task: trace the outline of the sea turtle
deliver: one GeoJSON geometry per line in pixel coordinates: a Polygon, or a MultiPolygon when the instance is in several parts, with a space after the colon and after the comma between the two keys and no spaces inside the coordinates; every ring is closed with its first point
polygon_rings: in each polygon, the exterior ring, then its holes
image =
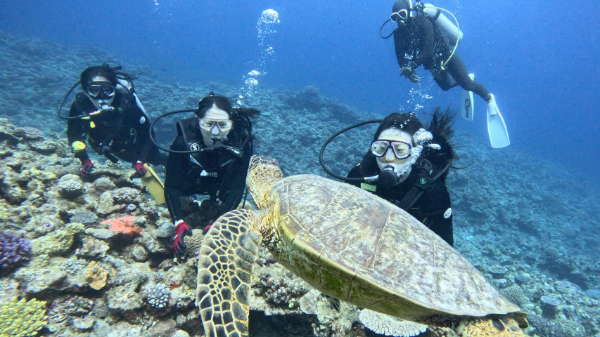
{"type": "Polygon", "coordinates": [[[420,222],[396,206],[366,191],[350,185],[313,175],[297,175],[284,178],[275,159],[253,156],[248,171],[247,186],[260,210],[256,211],[242,209],[231,211],[221,216],[214,224],[205,237],[199,254],[196,300],[207,336],[248,336],[249,298],[252,268],[261,241],[265,244],[279,263],[323,293],[358,306],[403,319],[432,326],[452,328],[459,336],[527,336],[519,329],[528,326],[524,316],[516,305],[503,298],[493,286],[460,254],[420,222]]]}

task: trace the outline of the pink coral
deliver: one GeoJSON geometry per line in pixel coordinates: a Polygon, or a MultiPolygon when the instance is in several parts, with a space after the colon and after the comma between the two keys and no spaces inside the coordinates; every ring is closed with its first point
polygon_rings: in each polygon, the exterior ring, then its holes
{"type": "Polygon", "coordinates": [[[143,231],[136,227],[133,223],[134,216],[126,216],[120,218],[112,219],[108,219],[101,222],[104,224],[108,223],[112,226],[108,229],[113,232],[119,232],[125,235],[139,235],[143,231]]]}

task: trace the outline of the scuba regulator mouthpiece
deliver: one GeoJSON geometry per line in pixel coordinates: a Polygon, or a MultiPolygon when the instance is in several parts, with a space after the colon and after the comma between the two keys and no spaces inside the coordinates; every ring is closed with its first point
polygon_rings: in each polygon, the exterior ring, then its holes
{"type": "Polygon", "coordinates": [[[389,167],[387,168],[386,168],[379,174],[378,179],[378,185],[382,187],[387,189],[391,188],[397,184],[398,183],[398,179],[395,173],[394,172],[393,168],[389,167]]]}

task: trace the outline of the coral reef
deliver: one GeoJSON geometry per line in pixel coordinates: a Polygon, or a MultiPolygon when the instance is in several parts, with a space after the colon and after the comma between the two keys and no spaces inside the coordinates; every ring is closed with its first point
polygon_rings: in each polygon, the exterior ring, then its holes
{"type": "Polygon", "coordinates": [[[13,267],[23,261],[28,261],[31,250],[31,245],[29,241],[12,234],[8,233],[0,233],[0,270],[7,268],[13,267]]]}
{"type": "Polygon", "coordinates": [[[406,337],[410,337],[419,335],[427,330],[427,326],[407,321],[400,320],[386,315],[365,309],[360,312],[359,320],[364,326],[377,333],[391,336],[406,337]]]}
{"type": "Polygon", "coordinates": [[[45,307],[46,302],[34,299],[27,301],[24,299],[19,300],[15,298],[8,302],[0,304],[0,335],[5,336],[24,337],[35,336],[47,323],[47,319],[45,307]]]}
{"type": "Polygon", "coordinates": [[[85,271],[85,280],[92,289],[96,290],[100,290],[106,285],[107,281],[108,274],[107,270],[94,261],[92,261],[87,267],[85,271]]]}
{"type": "MultiPolygon", "coordinates": [[[[173,226],[166,207],[156,204],[137,179],[131,179],[131,165],[113,164],[89,151],[95,167],[93,178],[81,179],[78,174],[79,164],[67,145],[64,121],[54,117],[56,104],[86,66],[105,62],[118,63],[117,57],[96,48],[59,46],[34,39],[13,36],[0,32],[0,76],[4,76],[3,92],[11,103],[2,105],[0,124],[0,232],[31,243],[29,262],[13,264],[13,257],[4,260],[6,246],[2,245],[0,300],[7,304],[13,297],[34,296],[48,305],[49,323],[43,333],[49,336],[203,336],[198,310],[194,307],[196,274],[195,257],[203,238],[199,225],[187,239],[188,249],[186,260],[173,260],[172,248],[173,226]],[[156,309],[148,300],[148,289],[157,287],[169,292],[169,300],[159,296],[155,302],[165,307],[156,309]]],[[[600,192],[596,183],[582,184],[587,178],[554,162],[535,161],[515,147],[509,153],[489,149],[485,140],[457,130],[455,140],[462,170],[453,170],[446,179],[453,204],[455,247],[510,299],[529,314],[532,332],[539,336],[592,336],[600,333],[600,252],[596,248],[600,237],[600,192]]],[[[357,110],[322,95],[317,87],[307,87],[298,92],[287,92],[258,87],[253,96],[246,99],[244,104],[261,110],[261,116],[253,128],[255,153],[276,157],[286,175],[305,173],[326,176],[317,159],[323,141],[352,122],[380,118],[378,114],[357,110]]],[[[357,322],[360,309],[343,302],[337,310],[330,300],[284,269],[263,247],[254,265],[251,296],[251,336],[377,336],[357,322]]],[[[192,107],[210,91],[230,97],[238,97],[238,87],[216,82],[200,87],[187,87],[158,80],[149,68],[124,64],[126,71],[145,74],[136,80],[136,90],[152,119],[161,111],[192,107]]],[[[339,136],[326,149],[323,160],[330,169],[343,175],[360,162],[368,147],[375,128],[364,127],[339,136]]],[[[167,143],[175,136],[174,123],[180,116],[169,116],[156,125],[157,140],[167,143]]],[[[189,218],[198,217],[197,202],[186,200],[189,218]]],[[[249,199],[244,207],[253,207],[249,199]]]]}
{"type": "Polygon", "coordinates": [[[134,216],[126,216],[121,218],[104,220],[102,223],[111,225],[109,229],[112,232],[120,233],[126,236],[140,235],[143,232],[133,224],[134,216]]]}
{"type": "Polygon", "coordinates": [[[164,284],[155,284],[147,286],[146,291],[147,297],[146,299],[148,304],[152,307],[156,309],[163,309],[168,307],[169,301],[171,294],[170,290],[164,284]]]}

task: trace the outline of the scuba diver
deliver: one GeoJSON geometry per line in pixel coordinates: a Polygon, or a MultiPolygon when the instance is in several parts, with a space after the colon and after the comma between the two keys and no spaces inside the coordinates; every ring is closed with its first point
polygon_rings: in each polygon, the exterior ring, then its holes
{"type": "Polygon", "coordinates": [[[86,142],[99,154],[104,156],[115,164],[119,159],[131,163],[136,172],[131,178],[143,178],[142,181],[152,194],[158,196],[157,202],[163,198],[162,184],[154,172],[146,163],[157,165],[166,165],[167,156],[159,152],[159,149],[150,142],[150,122],[141,103],[134,92],[132,79],[130,75],[120,72],[121,67],[111,67],[107,64],[90,66],[80,74],[80,81],[73,86],[62,101],[58,111],[59,118],[68,119],[66,135],[76,157],[80,160],[81,166],[79,172],[82,177],[90,177],[94,166],[86,151],[86,142]],[[75,101],[72,103],[68,117],[61,116],[60,111],[66,99],[79,83],[84,91],[76,95],[75,101]]]}
{"type": "Polygon", "coordinates": [[[347,178],[363,178],[378,175],[378,181],[372,183],[347,180],[347,182],[371,192],[403,209],[424,224],[453,247],[453,235],[451,201],[445,182],[452,161],[456,156],[449,141],[454,133],[451,126],[454,115],[448,111],[442,112],[437,108],[429,124],[425,129],[414,113],[392,113],[382,121],[374,136],[370,149],[359,164],[348,173],[347,178]]]}
{"type": "Polygon", "coordinates": [[[322,146],[319,158],[321,164],[327,173],[350,184],[369,191],[403,209],[425,225],[453,247],[453,234],[451,201],[445,182],[453,160],[457,157],[450,142],[453,135],[452,124],[455,114],[447,110],[443,112],[438,108],[425,128],[414,113],[393,113],[382,120],[372,120],[359,123],[348,127],[331,136],[322,146]],[[350,171],[346,177],[335,174],[325,166],[323,156],[326,146],[336,137],[349,130],[370,123],[380,123],[369,149],[361,162],[350,171]]]}
{"type": "MultiPolygon", "coordinates": [[[[184,220],[181,197],[197,194],[208,195],[209,199],[204,200],[199,206],[204,219],[203,227],[206,234],[213,222],[221,215],[237,207],[244,196],[247,172],[252,152],[252,118],[259,115],[259,110],[248,108],[233,108],[227,98],[211,94],[199,101],[194,117],[182,120],[177,123],[178,135],[170,147],[165,178],[165,197],[167,206],[175,227],[174,252],[180,259],[185,253],[186,247],[184,237],[191,234],[190,228],[184,220]]],[[[157,120],[169,114],[191,110],[169,112],[161,116],[157,120]]]]}
{"type": "Polygon", "coordinates": [[[397,61],[401,68],[401,74],[414,83],[420,82],[420,78],[415,70],[422,65],[425,69],[430,71],[434,79],[442,90],[447,91],[459,84],[464,90],[461,114],[465,119],[472,121],[474,112],[473,91],[487,102],[487,116],[488,132],[492,148],[501,148],[509,145],[510,141],[504,121],[496,103],[495,95],[489,93],[484,85],[474,80],[474,74],[469,74],[462,60],[455,51],[463,35],[459,28],[450,21],[441,11],[445,11],[454,17],[451,13],[442,8],[436,7],[431,4],[423,4],[418,0],[413,4],[413,0],[397,0],[393,5],[391,17],[382,26],[380,30],[380,36],[385,39],[389,38],[393,33],[397,61]],[[386,36],[381,35],[381,30],[390,20],[397,24],[393,32],[386,36]]]}

